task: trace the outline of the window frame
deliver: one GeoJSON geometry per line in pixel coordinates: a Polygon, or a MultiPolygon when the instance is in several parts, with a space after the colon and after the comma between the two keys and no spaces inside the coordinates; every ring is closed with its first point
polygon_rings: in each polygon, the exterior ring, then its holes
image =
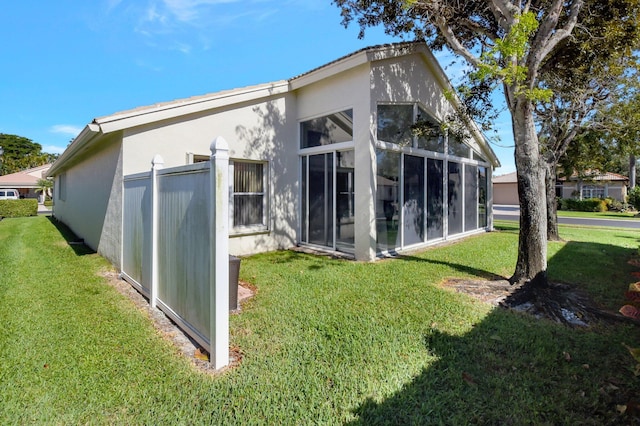
{"type": "Polygon", "coordinates": [[[57,185],[55,185],[57,188],[57,199],[60,201],[66,201],[67,183],[67,179],[66,172],[63,172],[58,175],[58,180],[57,185]]]}
{"type": "Polygon", "coordinates": [[[590,199],[594,198],[603,199],[607,197],[607,187],[603,185],[590,184],[582,185],[581,192],[581,197],[584,201],[584,199],[590,199]],[[597,194],[602,192],[602,196],[594,196],[594,194],[597,194]],[[590,196],[585,196],[585,191],[589,192],[590,196]]]}
{"type": "Polygon", "coordinates": [[[229,164],[229,212],[230,234],[235,235],[243,235],[247,234],[268,232],[269,230],[269,173],[269,163],[265,161],[245,159],[230,159],[229,164]],[[241,196],[251,195],[257,195],[262,196],[262,220],[260,224],[240,225],[236,225],[235,220],[236,196],[241,196]],[[262,192],[254,192],[248,193],[235,191],[235,166],[240,163],[244,164],[249,163],[262,165],[262,192]]]}

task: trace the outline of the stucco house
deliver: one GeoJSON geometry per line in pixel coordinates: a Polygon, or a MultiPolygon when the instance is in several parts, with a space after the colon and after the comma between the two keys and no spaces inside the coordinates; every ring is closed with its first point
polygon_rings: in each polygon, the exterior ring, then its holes
{"type": "Polygon", "coordinates": [[[52,164],[46,164],[44,165],[13,173],[0,176],[0,189],[17,189],[20,193],[21,198],[36,198],[43,203],[42,194],[35,191],[39,188],[38,181],[45,178],[52,164]]]}
{"type": "Polygon", "coordinates": [[[49,175],[55,177],[54,215],[116,266],[120,264],[122,234],[122,206],[123,176],[149,170],[153,156],[160,153],[167,168],[207,160],[212,140],[221,135],[230,145],[229,253],[243,255],[301,245],[348,254],[359,260],[373,260],[382,255],[457,238],[491,229],[491,175],[499,160],[476,127],[471,125],[465,141],[446,136],[440,124],[450,119],[455,108],[444,94],[452,88],[439,64],[424,43],[401,43],[366,48],[290,79],[138,108],[99,118],[89,123],[50,169],[49,175]],[[416,122],[433,127],[432,137],[417,137],[410,129],[416,122]]]}
{"type": "Polygon", "coordinates": [[[576,198],[580,199],[597,198],[611,198],[621,202],[625,202],[627,194],[627,188],[629,184],[629,178],[616,173],[593,170],[585,172],[581,175],[574,174],[566,178],[559,178],[556,192],[558,197],[565,198],[576,198]]]}
{"type": "Polygon", "coordinates": [[[506,174],[493,177],[493,205],[519,205],[518,191],[517,186],[517,176],[516,172],[506,174]]]}

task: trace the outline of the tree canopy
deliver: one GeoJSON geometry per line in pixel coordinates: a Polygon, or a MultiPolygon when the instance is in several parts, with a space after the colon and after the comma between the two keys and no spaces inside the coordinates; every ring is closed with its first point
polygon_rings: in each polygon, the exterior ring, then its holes
{"type": "Polygon", "coordinates": [[[0,160],[0,175],[8,174],[17,172],[56,161],[57,155],[42,152],[42,146],[25,137],[14,135],[0,133],[0,145],[4,152],[0,160]]]}
{"type": "MultiPolygon", "coordinates": [[[[487,93],[497,87],[502,89],[506,105],[511,114],[514,133],[515,154],[521,215],[518,259],[511,283],[527,282],[546,283],[546,202],[545,179],[549,164],[548,145],[541,144],[538,135],[541,113],[545,111],[564,112],[567,105],[578,105],[572,98],[554,98],[554,89],[566,94],[585,86],[589,76],[604,76],[613,70],[612,62],[601,58],[628,56],[634,44],[630,42],[637,30],[638,0],[532,0],[525,2],[502,0],[471,1],[439,0],[333,0],[340,9],[345,26],[357,21],[362,37],[367,27],[383,26],[386,32],[393,35],[425,40],[432,49],[437,50],[446,46],[474,67],[468,86],[462,95],[481,102],[488,99],[487,93]],[[572,81],[574,72],[584,65],[581,73],[572,81]]],[[[576,128],[558,136],[574,137],[576,128]]],[[[558,113],[557,122],[566,122],[565,118],[558,113]]],[[[482,108],[469,108],[470,114],[482,108]]],[[[548,136],[543,142],[552,143],[548,136]]]]}

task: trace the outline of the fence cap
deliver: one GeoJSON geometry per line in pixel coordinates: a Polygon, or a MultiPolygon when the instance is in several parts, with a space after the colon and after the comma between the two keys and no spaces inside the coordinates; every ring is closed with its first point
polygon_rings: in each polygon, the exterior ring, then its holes
{"type": "Polygon", "coordinates": [[[152,160],[152,166],[160,166],[160,167],[164,165],[164,161],[161,155],[159,154],[155,154],[152,160]]]}
{"type": "Polygon", "coordinates": [[[215,154],[217,150],[218,151],[227,151],[229,150],[229,146],[226,140],[221,136],[217,136],[212,142],[210,146],[210,151],[211,149],[212,154],[215,154]]]}

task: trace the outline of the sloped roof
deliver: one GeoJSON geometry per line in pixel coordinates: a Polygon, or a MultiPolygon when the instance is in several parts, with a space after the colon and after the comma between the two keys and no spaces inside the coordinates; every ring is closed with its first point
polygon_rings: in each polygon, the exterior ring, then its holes
{"type": "Polygon", "coordinates": [[[514,172],[502,175],[493,177],[492,181],[494,184],[497,183],[517,183],[517,173],[515,172],[514,172]]]}
{"type": "MultiPolygon", "coordinates": [[[[425,42],[405,42],[380,45],[364,48],[290,79],[236,89],[229,90],[135,108],[110,115],[96,118],[84,128],[48,171],[53,176],[64,164],[78,153],[85,150],[105,134],[163,120],[259,99],[292,91],[365,63],[388,58],[398,57],[417,52],[423,55],[436,69],[435,76],[445,88],[451,89],[449,80],[425,42]]],[[[477,127],[473,122],[471,130],[480,141],[491,163],[499,166],[499,160],[477,127]]]]}
{"type": "Polygon", "coordinates": [[[0,176],[0,188],[36,188],[38,180],[43,179],[50,168],[52,164],[48,164],[10,174],[0,176]]]}
{"type": "Polygon", "coordinates": [[[622,181],[626,182],[630,179],[626,176],[611,172],[601,172],[598,170],[589,170],[579,175],[576,173],[572,174],[572,176],[568,178],[562,178],[558,180],[563,181],[576,181],[581,179],[591,181],[622,181]]]}

